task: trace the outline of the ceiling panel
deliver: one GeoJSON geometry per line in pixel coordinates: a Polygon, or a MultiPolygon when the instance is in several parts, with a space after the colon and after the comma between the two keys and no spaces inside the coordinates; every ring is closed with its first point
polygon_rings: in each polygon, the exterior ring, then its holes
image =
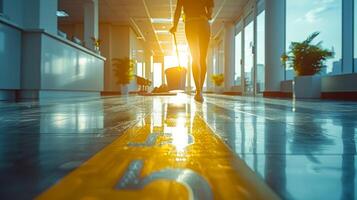
{"type": "MultiPolygon", "coordinates": [[[[168,18],[170,20],[176,6],[176,0],[99,0],[99,14],[100,22],[119,24],[128,24],[132,26],[136,33],[140,34],[140,32],[145,39],[145,46],[148,48],[152,48],[155,52],[159,52],[163,51],[172,52],[173,44],[173,37],[169,34],[164,34],[159,31],[168,31],[171,27],[171,21],[167,21],[168,18]],[[152,18],[157,19],[166,19],[167,23],[153,23],[152,18]]],[[[212,25],[212,35],[215,35],[223,26],[224,21],[233,21],[239,16],[248,0],[215,0],[214,16],[216,17],[212,25]]],[[[85,0],[59,0],[59,9],[64,10],[71,16],[59,19],[60,23],[83,23],[83,7],[85,0]]],[[[186,44],[186,39],[184,33],[184,26],[181,22],[178,28],[177,38],[178,44],[186,44]]]]}

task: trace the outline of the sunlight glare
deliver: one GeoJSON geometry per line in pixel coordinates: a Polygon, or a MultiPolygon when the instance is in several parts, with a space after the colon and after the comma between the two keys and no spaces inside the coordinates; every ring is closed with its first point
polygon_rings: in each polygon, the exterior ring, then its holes
{"type": "Polygon", "coordinates": [[[165,69],[166,69],[179,66],[179,64],[183,67],[187,68],[189,63],[189,57],[190,55],[189,50],[187,45],[178,45],[180,60],[179,59],[180,63],[178,61],[176,54],[176,50],[177,49],[173,48],[172,53],[172,55],[166,55],[164,58],[164,63],[165,69]]]}

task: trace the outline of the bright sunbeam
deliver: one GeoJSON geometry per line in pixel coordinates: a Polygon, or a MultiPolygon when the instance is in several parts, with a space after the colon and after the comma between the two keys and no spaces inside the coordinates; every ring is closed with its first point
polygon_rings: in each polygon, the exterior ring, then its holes
{"type": "Polygon", "coordinates": [[[178,59],[176,55],[176,48],[174,47],[172,51],[172,55],[168,55],[164,57],[164,61],[165,69],[173,67],[176,67],[180,65],[183,67],[187,68],[189,60],[190,53],[187,45],[178,45],[179,53],[179,60],[178,59]],[[179,62],[177,61],[181,61],[179,62]]]}

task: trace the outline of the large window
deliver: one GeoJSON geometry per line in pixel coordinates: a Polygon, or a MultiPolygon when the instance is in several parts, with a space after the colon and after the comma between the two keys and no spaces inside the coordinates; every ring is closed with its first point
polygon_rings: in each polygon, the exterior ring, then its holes
{"type": "Polygon", "coordinates": [[[162,64],[160,63],[154,63],[153,66],[153,86],[156,87],[160,87],[162,83],[162,64]]]}
{"type": "MultiPolygon", "coordinates": [[[[322,46],[325,48],[332,49],[335,53],[335,57],[327,61],[326,66],[321,73],[323,75],[330,75],[343,73],[341,56],[342,48],[342,0],[287,0],[286,21],[286,47],[288,52],[291,42],[296,41],[303,41],[314,32],[318,31],[320,34],[316,40],[316,42],[323,41],[322,46]]],[[[291,68],[287,68],[286,73],[286,79],[291,80],[295,75],[291,68]]]]}
{"type": "Polygon", "coordinates": [[[235,72],[234,81],[234,85],[238,86],[241,85],[241,75],[242,51],[242,32],[240,31],[235,37],[235,72]]]}
{"type": "Polygon", "coordinates": [[[253,14],[252,14],[245,19],[246,25],[244,29],[244,76],[245,78],[244,91],[246,95],[252,95],[254,92],[254,83],[253,85],[254,79],[254,71],[255,73],[254,66],[254,56],[253,52],[254,44],[254,27],[253,14]]]}
{"type": "Polygon", "coordinates": [[[142,77],[144,77],[144,73],[143,64],[144,63],[138,62],[136,66],[137,68],[136,75],[142,77]]]}
{"type": "Polygon", "coordinates": [[[257,79],[256,77],[257,83],[257,93],[261,93],[264,92],[265,88],[265,11],[262,11],[257,17],[257,43],[256,47],[257,57],[257,79]]]}

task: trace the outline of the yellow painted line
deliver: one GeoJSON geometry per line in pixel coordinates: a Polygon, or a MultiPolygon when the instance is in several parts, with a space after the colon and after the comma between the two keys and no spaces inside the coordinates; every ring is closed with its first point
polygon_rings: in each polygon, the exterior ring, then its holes
{"type": "Polygon", "coordinates": [[[36,198],[54,200],[61,199],[82,199],[86,200],[103,199],[264,199],[264,200],[280,198],[241,160],[217,137],[199,115],[174,115],[166,116],[154,113],[132,128],[128,130],[120,137],[56,184],[36,198]],[[154,121],[160,117],[164,120],[154,121]]]}

